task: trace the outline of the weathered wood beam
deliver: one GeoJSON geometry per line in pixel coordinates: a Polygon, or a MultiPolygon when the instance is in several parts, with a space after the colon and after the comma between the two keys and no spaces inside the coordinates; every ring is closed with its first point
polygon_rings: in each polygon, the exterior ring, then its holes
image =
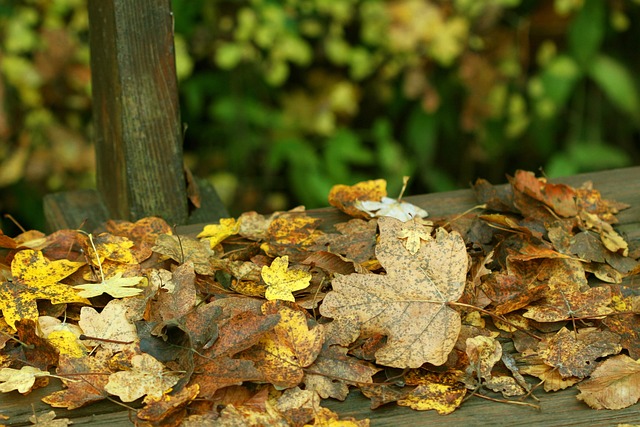
{"type": "Polygon", "coordinates": [[[185,177],[183,172],[182,127],[180,116],[173,37],[173,19],[170,0],[89,0],[90,40],[96,161],[97,165],[97,191],[65,192],[44,196],[44,209],[49,231],[65,228],[82,228],[92,230],[108,219],[136,220],[148,216],[160,216],[172,224],[184,224],[190,222],[210,222],[229,215],[214,189],[205,180],[196,180],[200,189],[202,207],[189,213],[185,177]]]}
{"type": "Polygon", "coordinates": [[[133,220],[156,214],[173,223],[185,223],[187,216],[186,185],[183,170],[182,139],[173,38],[173,18],[169,0],[89,0],[90,43],[97,166],[97,187],[112,218],[133,220]]]}

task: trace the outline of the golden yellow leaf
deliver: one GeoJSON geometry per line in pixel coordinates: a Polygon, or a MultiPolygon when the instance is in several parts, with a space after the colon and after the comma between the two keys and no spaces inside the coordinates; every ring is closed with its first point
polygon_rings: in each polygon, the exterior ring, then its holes
{"type": "Polygon", "coordinates": [[[14,390],[16,390],[24,394],[29,392],[33,386],[37,378],[41,377],[50,376],[49,372],[43,371],[37,368],[30,366],[23,366],[20,370],[9,368],[4,368],[0,369],[0,392],[8,392],[14,390]]]}
{"type": "Polygon", "coordinates": [[[68,330],[61,329],[51,332],[47,337],[50,343],[59,351],[60,355],[63,355],[74,358],[84,357],[87,353],[87,349],[78,339],[74,333],[68,330]]]}
{"type": "Polygon", "coordinates": [[[271,266],[263,266],[261,274],[263,279],[268,286],[265,295],[266,299],[271,300],[276,300],[276,299],[295,302],[292,292],[304,289],[309,286],[312,275],[308,272],[301,270],[292,270],[288,269],[288,256],[284,256],[273,259],[271,266]]]}
{"type": "Polygon", "coordinates": [[[198,234],[196,238],[208,238],[212,249],[229,237],[236,234],[240,231],[241,224],[240,220],[237,221],[233,218],[221,218],[219,224],[211,224],[204,227],[203,231],[198,234]]]}
{"type": "Polygon", "coordinates": [[[78,295],[71,286],[58,282],[72,273],[86,263],[64,260],[48,261],[40,251],[30,250],[22,250],[15,255],[11,265],[13,280],[0,282],[0,308],[8,325],[15,329],[15,321],[22,319],[28,319],[37,320],[38,316],[37,299],[44,299],[49,300],[54,304],[75,302],[89,304],[88,300],[78,295]]]}
{"type": "MultiPolygon", "coordinates": [[[[295,386],[303,380],[304,369],[313,363],[321,350],[324,339],[324,330],[322,325],[316,324],[306,316],[303,312],[283,306],[278,310],[268,314],[280,314],[280,320],[273,330],[265,334],[255,346],[241,354],[242,358],[253,360],[257,369],[263,373],[266,379],[274,385],[286,388],[295,386]]],[[[268,302],[263,305],[263,310],[273,306],[268,302]]]]}

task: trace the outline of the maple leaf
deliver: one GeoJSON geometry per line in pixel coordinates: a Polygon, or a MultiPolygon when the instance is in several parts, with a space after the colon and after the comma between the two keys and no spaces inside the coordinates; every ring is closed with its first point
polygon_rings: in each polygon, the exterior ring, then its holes
{"type": "Polygon", "coordinates": [[[206,225],[200,233],[195,237],[202,239],[206,238],[209,240],[210,246],[213,249],[219,244],[227,238],[240,232],[241,222],[233,218],[221,218],[218,224],[214,224],[206,225]]]}
{"type": "Polygon", "coordinates": [[[280,320],[273,330],[266,333],[261,338],[253,347],[239,354],[238,357],[254,361],[256,366],[264,375],[266,380],[279,387],[294,387],[302,381],[304,373],[304,369],[313,363],[321,350],[324,339],[323,325],[316,324],[301,311],[283,306],[278,308],[274,303],[266,302],[263,310],[272,314],[279,313],[280,320]]]}
{"type": "Polygon", "coordinates": [[[119,396],[123,402],[131,402],[145,395],[155,397],[161,397],[169,389],[178,382],[180,378],[178,374],[167,372],[164,371],[164,365],[148,354],[141,354],[139,355],[134,355],[131,359],[132,370],[128,371],[121,371],[111,374],[107,383],[104,388],[108,393],[119,396]]]}
{"type": "MultiPolygon", "coordinates": [[[[577,215],[578,211],[576,203],[576,194],[574,189],[567,185],[547,183],[546,178],[536,178],[534,173],[521,170],[517,170],[514,178],[510,180],[516,194],[521,193],[526,195],[542,203],[552,209],[559,215],[565,217],[569,217],[577,215]]],[[[516,197],[516,206],[521,207],[516,197]]]]}
{"type": "Polygon", "coordinates": [[[322,219],[309,216],[303,211],[298,211],[294,210],[276,215],[269,224],[265,241],[260,247],[267,255],[275,257],[276,256],[288,255],[295,259],[306,256],[306,251],[320,238],[325,234],[317,229],[322,219]]]}
{"type": "Polygon", "coordinates": [[[115,298],[124,298],[138,295],[144,291],[141,289],[131,287],[138,285],[145,277],[122,277],[123,273],[122,272],[118,272],[111,277],[105,278],[101,283],[96,283],[77,285],[73,286],[74,289],[80,289],[79,296],[86,298],[96,297],[105,293],[110,295],[115,298]]]}
{"type": "Polygon", "coordinates": [[[70,286],[58,282],[72,273],[86,263],[80,262],[73,262],[66,260],[48,261],[40,251],[30,250],[23,250],[15,254],[11,267],[13,278],[12,282],[4,281],[0,284],[0,308],[8,325],[15,329],[15,322],[20,319],[29,319],[36,320],[38,316],[37,299],[46,299],[55,304],[75,302],[89,304],[88,300],[80,296],[70,286]]]}
{"type": "Polygon", "coordinates": [[[312,277],[311,273],[302,270],[288,269],[289,256],[284,256],[273,259],[271,266],[263,266],[261,274],[263,279],[268,286],[265,293],[266,300],[276,300],[276,299],[294,302],[295,300],[292,292],[304,289],[310,285],[310,281],[312,277]]]}
{"type": "Polygon", "coordinates": [[[593,372],[590,378],[577,386],[581,393],[577,395],[578,399],[583,401],[593,408],[598,409],[620,409],[628,407],[634,404],[640,400],[640,362],[633,359],[625,355],[619,355],[610,358],[601,363],[593,372]]]}
{"type": "Polygon", "coordinates": [[[105,350],[101,350],[95,355],[90,357],[88,356],[78,358],[74,357],[69,357],[61,355],[56,373],[61,376],[63,382],[67,388],[50,394],[42,399],[46,403],[54,407],[60,407],[70,410],[78,408],[91,403],[105,399],[104,387],[108,381],[108,375],[104,375],[112,372],[108,363],[108,357],[111,353],[105,350]]]}
{"type": "Polygon", "coordinates": [[[167,256],[180,263],[184,263],[191,260],[194,264],[195,271],[199,274],[208,275],[213,275],[215,271],[210,264],[210,259],[214,254],[207,243],[187,236],[177,236],[165,234],[161,234],[156,241],[156,245],[152,248],[154,252],[167,256]]]}
{"type": "Polygon", "coordinates": [[[591,327],[582,329],[576,332],[563,327],[549,342],[547,348],[539,353],[548,365],[555,367],[563,377],[573,376],[583,378],[590,375],[596,367],[595,361],[599,358],[621,352],[620,338],[612,332],[591,327]]]}
{"type": "Polygon", "coordinates": [[[23,366],[20,370],[9,368],[4,368],[0,369],[0,392],[7,392],[15,390],[23,394],[28,393],[34,385],[37,378],[50,376],[50,372],[43,371],[38,368],[30,366],[23,366]]]}
{"type": "Polygon", "coordinates": [[[370,363],[351,356],[347,355],[348,348],[337,345],[331,345],[326,341],[320,352],[312,365],[305,370],[304,382],[307,390],[312,390],[318,393],[324,399],[331,397],[340,400],[345,400],[349,391],[349,385],[356,385],[373,382],[372,377],[379,369],[370,363]]]}
{"type": "Polygon", "coordinates": [[[410,203],[399,200],[386,197],[383,197],[380,202],[368,201],[357,201],[354,206],[358,209],[366,213],[371,217],[381,217],[385,216],[394,218],[404,222],[416,217],[423,218],[428,217],[428,212],[421,208],[410,203]]]}
{"type": "Polygon", "coordinates": [[[51,411],[44,414],[37,416],[35,414],[29,417],[29,420],[33,425],[41,427],[65,427],[74,423],[67,418],[56,419],[56,415],[54,411],[51,411]]]}
{"type": "Polygon", "coordinates": [[[491,371],[493,367],[502,358],[502,348],[499,342],[490,337],[480,335],[475,337],[467,338],[465,352],[469,358],[470,366],[475,372],[478,378],[487,380],[491,378],[491,371]]]}
{"type": "Polygon", "coordinates": [[[383,365],[402,368],[411,367],[416,368],[427,362],[437,365],[443,364],[456,341],[461,326],[459,314],[447,306],[448,301],[456,301],[463,293],[468,261],[464,242],[459,234],[438,229],[435,238],[424,244],[415,255],[411,255],[398,237],[398,233],[406,224],[391,217],[383,217],[379,219],[380,237],[375,254],[387,271],[387,275],[357,274],[336,277],[332,282],[333,290],[327,294],[319,310],[323,316],[356,322],[363,333],[381,333],[388,336],[388,340],[381,349],[376,352],[376,361],[383,365]]]}
{"type": "Polygon", "coordinates": [[[85,344],[91,346],[101,346],[106,349],[114,351],[120,351],[124,346],[134,342],[138,338],[135,327],[126,316],[127,308],[121,300],[111,300],[103,309],[100,313],[91,307],[82,307],[80,314],[80,319],[78,323],[86,335],[92,338],[99,338],[100,340],[86,339],[85,344]]]}
{"type": "Polygon", "coordinates": [[[315,415],[320,409],[320,398],[317,393],[309,390],[302,390],[298,387],[294,387],[284,391],[278,400],[275,407],[279,413],[283,415],[291,426],[302,426],[314,419],[315,415]]]}
{"type": "Polygon", "coordinates": [[[107,230],[112,234],[117,236],[126,237],[133,241],[134,245],[131,249],[138,261],[141,262],[149,258],[152,254],[152,248],[155,244],[157,237],[161,234],[172,234],[171,228],[162,218],[156,217],[145,217],[133,223],[126,221],[120,221],[108,220],[106,224],[107,230]]]}
{"type": "Polygon", "coordinates": [[[159,397],[148,396],[144,398],[145,407],[138,411],[136,415],[138,425],[159,426],[178,426],[186,414],[185,408],[196,398],[199,392],[199,386],[197,384],[184,388],[176,393],[159,397]]]}

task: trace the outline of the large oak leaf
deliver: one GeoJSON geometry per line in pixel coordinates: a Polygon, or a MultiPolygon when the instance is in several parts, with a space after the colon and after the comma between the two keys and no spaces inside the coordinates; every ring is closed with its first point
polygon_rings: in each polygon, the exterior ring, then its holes
{"type": "Polygon", "coordinates": [[[387,335],[389,341],[375,354],[377,363],[398,368],[416,368],[427,362],[437,365],[444,364],[457,338],[461,324],[459,314],[448,306],[448,302],[455,301],[460,297],[464,289],[468,261],[463,239],[456,232],[448,233],[442,229],[436,230],[436,237],[421,242],[419,249],[413,254],[406,247],[406,241],[402,238],[409,232],[419,232],[424,225],[414,220],[405,222],[382,216],[379,220],[380,236],[375,255],[386,270],[387,275],[367,274],[354,274],[336,277],[332,282],[333,290],[325,298],[320,310],[323,316],[356,322],[362,333],[381,333],[387,335]]]}

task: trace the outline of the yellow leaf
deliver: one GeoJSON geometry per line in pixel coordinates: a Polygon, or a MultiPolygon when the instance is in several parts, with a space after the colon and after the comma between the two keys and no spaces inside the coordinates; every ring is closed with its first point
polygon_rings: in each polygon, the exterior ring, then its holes
{"type": "Polygon", "coordinates": [[[74,286],[75,289],[81,289],[82,291],[78,293],[79,296],[89,298],[97,296],[106,293],[115,298],[122,298],[134,296],[142,292],[142,289],[130,288],[139,284],[145,277],[122,277],[123,272],[119,272],[100,283],[83,284],[74,286]]]}
{"type": "Polygon", "coordinates": [[[38,377],[50,376],[49,372],[43,371],[37,368],[30,366],[23,366],[20,370],[9,368],[4,368],[0,369],[0,392],[8,392],[14,390],[16,390],[24,394],[29,392],[38,377]]]}
{"type": "Polygon", "coordinates": [[[37,299],[44,299],[49,300],[54,304],[78,302],[88,304],[88,300],[78,295],[71,286],[58,282],[75,271],[85,263],[65,260],[49,261],[40,251],[30,250],[22,250],[15,255],[11,265],[13,280],[0,282],[0,308],[8,325],[15,329],[15,321],[22,319],[28,319],[37,320],[38,316],[37,299]]]}
{"type": "Polygon", "coordinates": [[[214,224],[206,225],[201,233],[197,234],[197,238],[209,238],[211,248],[214,248],[227,238],[238,233],[240,230],[241,223],[233,218],[221,218],[219,224],[214,224]]]}
{"type": "Polygon", "coordinates": [[[407,225],[398,232],[397,237],[401,239],[406,239],[405,247],[411,255],[415,255],[420,249],[422,240],[426,242],[431,239],[430,232],[432,223],[423,221],[420,217],[416,217],[411,220],[406,222],[407,225]]]}
{"type": "Polygon", "coordinates": [[[47,338],[51,344],[59,351],[60,355],[64,355],[69,357],[76,358],[83,357],[88,353],[86,348],[70,330],[59,330],[57,331],[51,332],[47,338]]]}
{"type": "Polygon", "coordinates": [[[309,286],[312,275],[308,272],[300,270],[288,270],[288,256],[282,256],[274,259],[271,266],[263,266],[261,274],[263,279],[268,286],[265,295],[266,299],[271,300],[277,299],[295,302],[292,292],[306,288],[309,286]]]}

